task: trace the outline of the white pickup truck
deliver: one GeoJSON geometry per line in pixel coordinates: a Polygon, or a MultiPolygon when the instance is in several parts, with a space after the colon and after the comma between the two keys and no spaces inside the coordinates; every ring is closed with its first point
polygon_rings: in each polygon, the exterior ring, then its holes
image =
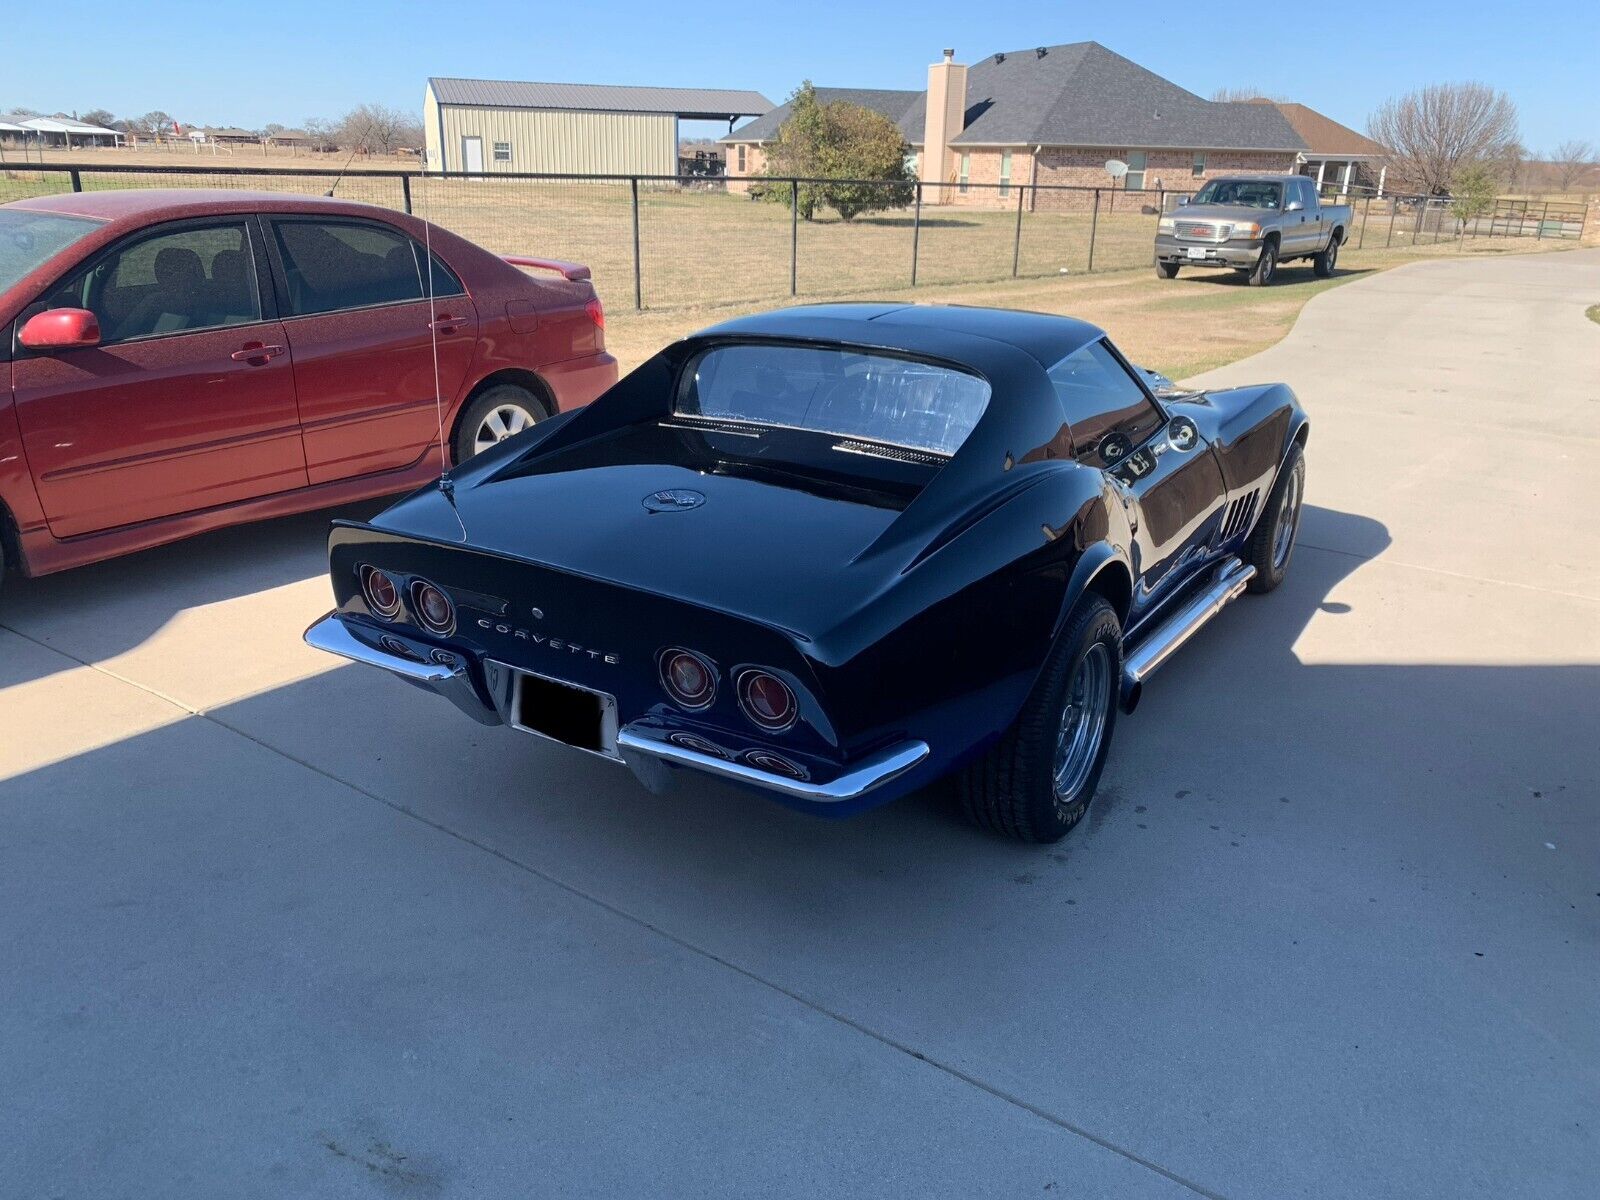
{"type": "Polygon", "coordinates": [[[1174,213],[1160,217],[1155,244],[1155,260],[1158,277],[1173,279],[1182,266],[1226,266],[1247,274],[1252,285],[1261,286],[1271,283],[1281,262],[1312,258],[1317,276],[1326,277],[1334,273],[1338,252],[1351,226],[1352,209],[1350,205],[1321,203],[1313,180],[1299,175],[1251,176],[1226,176],[1209,181],[1174,213]]]}

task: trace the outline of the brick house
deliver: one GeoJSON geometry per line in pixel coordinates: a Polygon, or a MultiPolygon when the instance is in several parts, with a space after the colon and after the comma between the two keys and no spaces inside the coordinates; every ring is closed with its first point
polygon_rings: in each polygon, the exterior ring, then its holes
{"type": "MultiPolygon", "coordinates": [[[[924,189],[923,202],[994,207],[1016,205],[1014,188],[1038,185],[1113,186],[1103,164],[1115,157],[1130,167],[1117,186],[1130,190],[1192,191],[1213,175],[1246,171],[1292,173],[1306,144],[1277,106],[1206,101],[1092,41],[994,54],[971,66],[955,63],[953,50],[930,67],[926,91],[816,88],[819,102],[850,101],[884,114],[902,129],[924,189]]],[[[749,189],[738,180],[760,174],[766,162],[762,148],[789,115],[786,103],[718,140],[728,148],[730,190],[749,189]]],[[[1040,191],[1022,197],[1026,207],[1042,209],[1082,207],[1081,194],[1040,191]]]]}

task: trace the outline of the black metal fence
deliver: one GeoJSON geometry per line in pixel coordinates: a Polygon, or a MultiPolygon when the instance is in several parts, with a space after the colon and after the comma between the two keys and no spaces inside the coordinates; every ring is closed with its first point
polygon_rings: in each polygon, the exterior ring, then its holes
{"type": "MultiPolygon", "coordinates": [[[[396,170],[279,169],[270,167],[29,164],[0,167],[0,202],[39,194],[146,187],[215,188],[315,195],[327,193],[417,214],[499,253],[531,254],[585,262],[607,303],[641,308],[680,308],[798,296],[825,297],[939,284],[973,284],[1149,267],[1157,222],[1187,192],[1047,185],[886,183],[882,181],[708,179],[702,176],[599,176],[439,173],[396,170]]],[[[1462,233],[1446,202],[1389,197],[1360,202],[1350,249],[1438,242],[1462,233]]],[[[1476,235],[1497,229],[1493,219],[1476,235]]]]}

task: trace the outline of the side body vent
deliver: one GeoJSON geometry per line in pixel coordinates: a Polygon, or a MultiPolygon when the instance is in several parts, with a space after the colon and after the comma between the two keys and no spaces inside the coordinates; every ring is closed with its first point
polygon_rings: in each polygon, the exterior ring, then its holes
{"type": "Polygon", "coordinates": [[[1256,489],[1234,500],[1230,505],[1225,515],[1219,541],[1226,542],[1233,539],[1249,529],[1253,522],[1259,501],[1260,489],[1256,489]]]}

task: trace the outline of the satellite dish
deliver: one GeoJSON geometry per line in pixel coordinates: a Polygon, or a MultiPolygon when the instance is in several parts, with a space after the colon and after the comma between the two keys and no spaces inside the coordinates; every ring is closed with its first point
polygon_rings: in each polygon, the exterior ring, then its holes
{"type": "Polygon", "coordinates": [[[1104,164],[1106,172],[1114,179],[1119,179],[1126,175],[1129,169],[1128,164],[1118,159],[1110,159],[1104,164]]]}

